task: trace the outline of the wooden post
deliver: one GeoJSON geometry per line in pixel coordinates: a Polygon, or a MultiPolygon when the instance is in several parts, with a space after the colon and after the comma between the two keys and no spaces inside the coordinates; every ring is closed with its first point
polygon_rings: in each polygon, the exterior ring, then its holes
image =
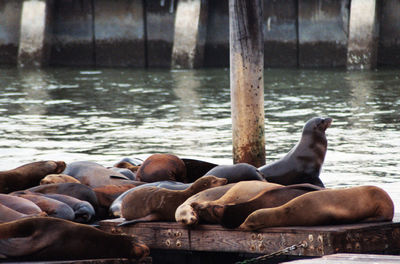
{"type": "Polygon", "coordinates": [[[46,42],[48,42],[49,13],[51,2],[50,0],[25,0],[23,3],[22,10],[20,32],[20,38],[18,54],[18,66],[22,67],[29,66],[41,67],[48,63],[50,52],[50,45],[46,42]]]}
{"type": "Polygon", "coordinates": [[[231,108],[233,139],[233,159],[234,163],[246,162],[257,167],[261,166],[265,164],[265,146],[264,123],[264,97],[263,74],[264,57],[263,54],[263,34],[262,30],[263,12],[263,1],[259,0],[250,1],[234,0],[229,0],[230,30],[230,78],[231,100],[231,108]]]}
{"type": "Polygon", "coordinates": [[[376,0],[352,0],[351,3],[350,17],[349,34],[347,57],[347,69],[372,69],[376,68],[377,62],[378,34],[379,30],[378,26],[377,9],[377,5],[376,0]]]}
{"type": "Polygon", "coordinates": [[[175,19],[174,42],[172,52],[172,68],[189,68],[189,69],[201,67],[203,63],[204,49],[206,37],[207,11],[207,0],[180,0],[178,3],[175,19]]]}

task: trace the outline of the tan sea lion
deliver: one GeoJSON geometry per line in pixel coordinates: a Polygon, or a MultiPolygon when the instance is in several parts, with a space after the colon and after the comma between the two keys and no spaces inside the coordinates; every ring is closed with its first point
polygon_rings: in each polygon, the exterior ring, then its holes
{"type": "Polygon", "coordinates": [[[18,196],[31,201],[37,205],[41,210],[47,213],[47,215],[58,218],[60,218],[73,221],[75,217],[75,214],[72,208],[66,204],[57,200],[45,197],[39,194],[31,193],[30,194],[26,193],[24,194],[18,194],[18,196]]]}
{"type": "Polygon", "coordinates": [[[80,181],[71,176],[64,174],[49,174],[40,181],[40,185],[58,183],[64,183],[69,182],[80,183],[80,181]]]}
{"type": "Polygon", "coordinates": [[[284,186],[273,189],[267,189],[261,192],[256,196],[247,201],[239,203],[238,202],[224,203],[218,203],[210,204],[198,210],[206,210],[208,215],[211,215],[215,221],[225,227],[232,228],[237,227],[244,222],[244,221],[249,214],[259,209],[275,207],[279,206],[299,196],[312,191],[322,190],[323,188],[315,185],[307,184],[298,184],[294,185],[284,186]]]}
{"type": "Polygon", "coordinates": [[[6,194],[0,194],[0,204],[2,204],[14,210],[27,215],[31,215],[38,214],[42,213],[42,211],[36,204],[29,200],[17,196],[6,194]]]}
{"type": "Polygon", "coordinates": [[[11,261],[15,260],[42,261],[76,260],[83,259],[97,259],[118,258],[141,259],[149,254],[149,248],[142,242],[138,238],[131,235],[120,235],[107,233],[91,226],[76,223],[60,219],[45,217],[32,217],[6,223],[0,224],[0,260],[1,258],[11,261]]]}
{"type": "Polygon", "coordinates": [[[233,183],[221,186],[212,188],[199,192],[196,194],[191,196],[175,210],[175,219],[176,221],[186,225],[193,225],[198,223],[200,219],[198,217],[197,213],[190,204],[195,203],[199,203],[217,200],[237,183],[233,183]]]}
{"type": "Polygon", "coordinates": [[[242,181],[237,183],[229,190],[222,196],[218,199],[213,201],[203,202],[202,203],[194,202],[191,205],[196,212],[200,219],[205,221],[209,223],[218,223],[218,219],[206,208],[212,208],[216,205],[222,205],[234,203],[242,203],[247,201],[258,195],[261,192],[268,190],[276,189],[282,187],[282,185],[256,180],[252,181],[242,181]]]}
{"type": "Polygon", "coordinates": [[[9,193],[14,191],[21,190],[35,186],[40,184],[40,180],[49,174],[57,174],[62,172],[65,168],[66,164],[62,161],[41,161],[29,163],[11,170],[5,171],[0,171],[0,193],[9,193]]]}
{"type": "Polygon", "coordinates": [[[373,186],[363,186],[344,189],[329,189],[311,192],[302,195],[278,207],[257,210],[250,214],[240,226],[241,229],[250,230],[255,230],[268,227],[287,226],[310,226],[340,224],[348,224],[363,221],[367,222],[378,221],[392,221],[394,213],[394,207],[393,202],[387,193],[380,188],[373,186]]]}
{"type": "Polygon", "coordinates": [[[204,176],[195,181],[188,189],[182,190],[170,190],[162,188],[152,187],[139,188],[136,192],[129,193],[122,201],[121,210],[122,216],[127,220],[156,221],[156,220],[163,221],[174,221],[176,217],[174,217],[176,208],[191,196],[203,190],[227,184],[227,180],[215,177],[216,176],[204,176]]]}
{"type": "Polygon", "coordinates": [[[146,159],[140,167],[137,172],[136,176],[136,180],[146,182],[166,181],[168,180],[173,181],[177,181],[186,183],[189,182],[186,176],[186,168],[184,163],[181,159],[174,155],[170,154],[153,154],[146,159]]]}
{"type": "Polygon", "coordinates": [[[303,129],[301,138],[297,144],[282,158],[279,160],[261,167],[259,169],[267,181],[284,185],[307,183],[324,187],[322,182],[319,177],[326,153],[327,149],[327,141],[325,133],[326,129],[331,126],[332,118],[320,118],[316,117],[309,120],[305,125],[303,129]]]}

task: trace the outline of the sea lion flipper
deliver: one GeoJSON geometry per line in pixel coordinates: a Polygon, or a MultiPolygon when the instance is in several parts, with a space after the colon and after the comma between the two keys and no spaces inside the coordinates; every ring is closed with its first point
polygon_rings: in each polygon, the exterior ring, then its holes
{"type": "Polygon", "coordinates": [[[116,175],[110,175],[109,177],[113,179],[119,179],[128,180],[130,179],[124,176],[116,175]]]}
{"type": "Polygon", "coordinates": [[[149,215],[136,219],[126,221],[118,225],[118,226],[122,226],[134,224],[142,222],[147,222],[154,221],[159,219],[158,215],[154,214],[149,214],[149,215]]]}

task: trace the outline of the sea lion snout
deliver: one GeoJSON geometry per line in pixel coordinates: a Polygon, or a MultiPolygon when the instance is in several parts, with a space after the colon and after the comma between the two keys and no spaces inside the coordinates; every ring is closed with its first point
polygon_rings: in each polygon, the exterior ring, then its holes
{"type": "Polygon", "coordinates": [[[324,131],[331,126],[332,120],[333,122],[332,118],[328,118],[330,117],[322,119],[321,124],[322,127],[321,127],[323,131],[324,131]]]}

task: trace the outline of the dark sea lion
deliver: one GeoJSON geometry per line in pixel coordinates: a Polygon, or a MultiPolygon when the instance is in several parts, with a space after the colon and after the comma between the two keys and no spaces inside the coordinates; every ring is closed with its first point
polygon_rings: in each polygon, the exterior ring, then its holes
{"type": "Polygon", "coordinates": [[[80,181],[71,176],[64,174],[49,174],[40,181],[40,185],[58,183],[64,183],[69,182],[80,183],[80,181]]]}
{"type": "Polygon", "coordinates": [[[6,194],[0,194],[0,204],[2,204],[14,210],[27,215],[31,215],[38,214],[42,213],[42,211],[36,204],[31,201],[17,196],[6,194]]]}
{"type": "Polygon", "coordinates": [[[10,261],[20,260],[37,261],[73,260],[86,259],[125,258],[134,259],[141,259],[149,254],[149,248],[136,237],[129,235],[121,235],[108,233],[91,226],[76,223],[60,219],[45,217],[35,217],[22,219],[16,221],[0,224],[0,257],[10,261]]]}
{"type": "Polygon", "coordinates": [[[213,213],[208,210],[208,208],[212,208],[217,205],[218,206],[234,203],[240,203],[245,202],[251,199],[256,196],[261,192],[268,190],[276,189],[282,187],[282,185],[256,180],[251,181],[242,181],[237,183],[229,190],[222,196],[218,199],[213,201],[203,202],[202,203],[194,202],[191,205],[198,216],[202,220],[209,223],[218,223],[218,220],[213,213]]]}
{"type": "Polygon", "coordinates": [[[129,178],[122,174],[118,172],[114,171],[94,162],[86,161],[78,161],[67,164],[66,168],[63,173],[71,176],[79,180],[81,183],[93,188],[105,185],[114,184],[118,184],[120,180],[130,180],[129,178]]]}
{"type": "Polygon", "coordinates": [[[94,191],[89,187],[85,185],[78,183],[61,183],[57,184],[53,184],[41,185],[27,189],[26,191],[47,194],[54,193],[68,195],[77,199],[89,202],[95,209],[98,207],[98,203],[96,195],[94,191]]]}
{"type": "Polygon", "coordinates": [[[76,198],[67,195],[59,194],[41,194],[48,198],[50,198],[61,202],[66,204],[70,207],[71,207],[74,212],[75,217],[74,217],[73,221],[81,223],[89,223],[94,217],[96,213],[95,214],[95,210],[93,207],[89,202],[80,200],[76,198]]]}
{"type": "Polygon", "coordinates": [[[387,193],[380,188],[373,186],[363,186],[344,189],[328,189],[306,193],[278,207],[262,209],[257,210],[250,214],[240,226],[241,229],[250,230],[254,230],[268,227],[287,226],[310,226],[340,224],[346,224],[360,222],[392,221],[394,213],[394,207],[393,202],[387,193]]]}
{"type": "Polygon", "coordinates": [[[61,161],[41,161],[29,163],[11,170],[5,171],[0,171],[0,193],[9,193],[14,191],[21,190],[34,186],[39,185],[40,181],[44,177],[49,174],[56,174],[60,173],[64,170],[65,166],[65,162],[61,161]]]}
{"type": "Polygon", "coordinates": [[[175,212],[178,206],[191,196],[203,190],[227,184],[227,180],[215,177],[216,176],[204,176],[195,181],[187,190],[170,190],[162,188],[150,187],[141,188],[134,192],[129,193],[123,200],[121,206],[121,210],[122,216],[127,220],[159,221],[175,221],[175,212]]]}
{"type": "Polygon", "coordinates": [[[227,228],[235,228],[242,224],[248,215],[259,209],[275,207],[282,205],[295,198],[308,192],[320,190],[323,189],[319,186],[308,184],[299,184],[295,185],[284,186],[274,189],[268,189],[263,191],[253,198],[246,202],[240,203],[218,204],[211,205],[201,209],[203,210],[207,210],[207,213],[213,217],[216,222],[227,228]]]}
{"type": "Polygon", "coordinates": [[[204,175],[213,175],[220,178],[226,178],[228,181],[228,183],[232,183],[242,181],[256,180],[265,181],[262,175],[257,168],[252,165],[245,163],[238,163],[233,165],[218,165],[209,171],[204,175]]]}
{"type": "Polygon", "coordinates": [[[41,210],[47,213],[47,215],[58,218],[60,218],[68,220],[74,220],[75,216],[73,209],[71,207],[64,203],[50,198],[45,197],[39,194],[31,193],[29,194],[18,194],[18,196],[31,201],[37,205],[41,210]]]}
{"type": "Polygon", "coordinates": [[[117,217],[121,217],[121,207],[122,201],[125,197],[127,195],[131,192],[135,191],[140,188],[150,187],[154,187],[163,188],[171,190],[184,190],[191,186],[193,184],[191,183],[186,183],[171,181],[156,181],[158,182],[145,183],[139,186],[127,190],[118,196],[112,203],[109,208],[109,212],[111,216],[117,217]]]}
{"type": "Polygon", "coordinates": [[[208,162],[199,160],[185,158],[181,158],[185,165],[187,177],[189,182],[193,182],[199,178],[203,176],[210,170],[219,165],[212,163],[208,162]]]}
{"type": "Polygon", "coordinates": [[[175,210],[175,219],[176,221],[186,225],[192,225],[197,224],[200,220],[196,212],[191,205],[193,203],[199,203],[217,200],[224,195],[227,191],[233,187],[237,183],[233,183],[221,186],[212,188],[199,192],[196,194],[191,196],[175,210]]]}
{"type": "Polygon", "coordinates": [[[332,118],[320,118],[316,117],[309,120],[304,126],[301,138],[297,144],[281,159],[270,164],[265,165],[259,168],[264,177],[267,181],[285,185],[304,183],[308,183],[324,187],[324,185],[319,177],[326,153],[327,149],[327,141],[325,133],[326,129],[331,126],[332,118]]]}
{"type": "Polygon", "coordinates": [[[146,159],[140,167],[136,175],[136,179],[140,181],[147,182],[166,181],[168,180],[173,181],[177,181],[187,183],[188,181],[186,174],[186,168],[184,163],[181,159],[174,155],[170,154],[153,154],[146,159]]]}

